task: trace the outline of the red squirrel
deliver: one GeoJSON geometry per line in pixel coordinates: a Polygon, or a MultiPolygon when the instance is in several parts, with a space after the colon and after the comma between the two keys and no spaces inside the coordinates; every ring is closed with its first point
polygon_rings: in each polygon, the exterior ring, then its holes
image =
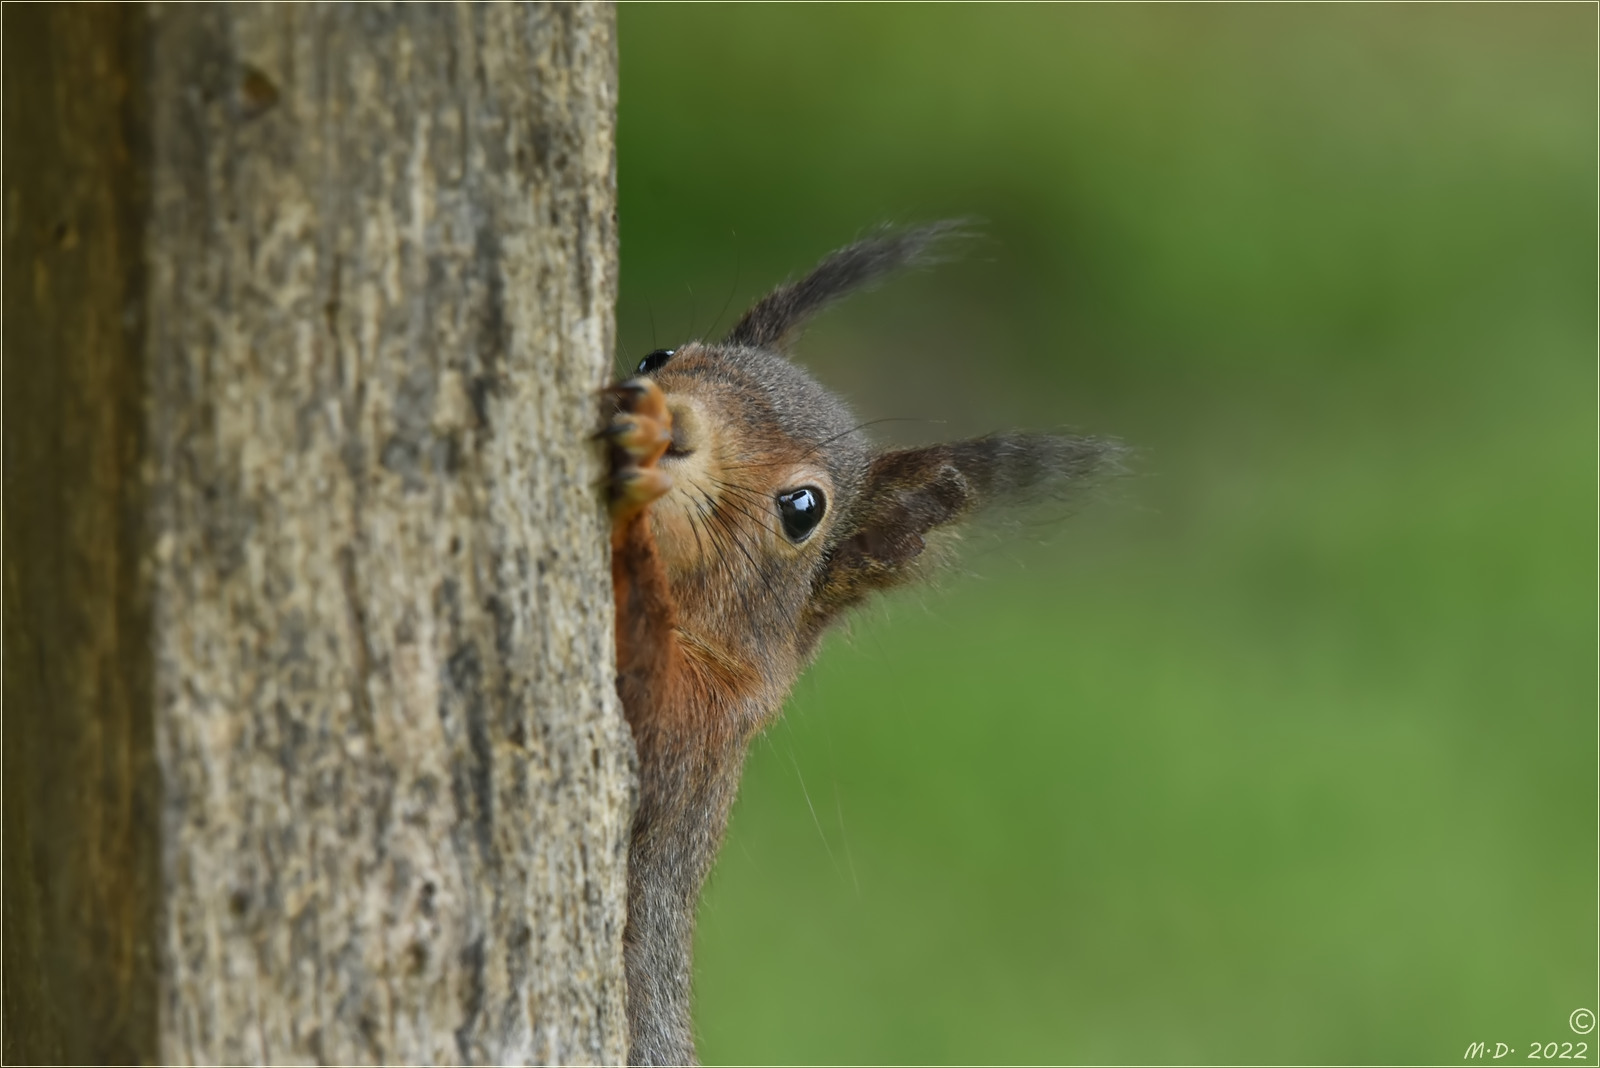
{"type": "Polygon", "coordinates": [[[828,627],[871,594],[907,583],[928,567],[928,538],[987,505],[1090,479],[1115,465],[1116,444],[1096,439],[1035,434],[1004,434],[910,449],[875,449],[848,408],[785,355],[801,326],[832,301],[905,266],[927,261],[934,246],[956,228],[946,222],[908,231],[885,232],[832,253],[804,278],[781,286],[755,304],[720,342],[696,340],[645,355],[632,377],[609,388],[610,499],[619,695],[639,753],[640,793],[630,841],[628,914],[624,937],[631,1065],[696,1064],[690,1009],[692,937],[697,899],[720,846],[751,738],[772,722],[828,627]]]}

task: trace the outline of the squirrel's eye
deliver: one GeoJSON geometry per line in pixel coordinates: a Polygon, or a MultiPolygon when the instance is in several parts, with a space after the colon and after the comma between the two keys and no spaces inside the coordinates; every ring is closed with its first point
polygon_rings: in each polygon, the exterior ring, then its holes
{"type": "Polygon", "coordinates": [[[659,349],[651,352],[642,359],[636,369],[636,374],[647,374],[651,373],[666,363],[674,354],[675,350],[659,349]]]}
{"type": "Polygon", "coordinates": [[[822,491],[814,487],[806,487],[781,494],[776,498],[784,531],[791,541],[797,543],[804,541],[822,520],[826,507],[826,498],[822,491]]]}

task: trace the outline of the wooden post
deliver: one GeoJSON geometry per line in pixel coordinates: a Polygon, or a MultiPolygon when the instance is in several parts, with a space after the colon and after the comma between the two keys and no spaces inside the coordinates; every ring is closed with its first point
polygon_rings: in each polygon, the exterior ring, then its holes
{"type": "Polygon", "coordinates": [[[627,1048],[621,949],[634,757],[613,689],[612,614],[595,395],[610,369],[616,277],[614,12],[607,6],[39,6],[9,7],[5,16],[4,577],[4,1053],[6,1061],[620,1062],[627,1048]]]}

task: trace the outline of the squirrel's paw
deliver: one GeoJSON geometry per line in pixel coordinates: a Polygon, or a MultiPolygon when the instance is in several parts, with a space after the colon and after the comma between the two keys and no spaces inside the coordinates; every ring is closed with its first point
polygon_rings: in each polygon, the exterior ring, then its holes
{"type": "Polygon", "coordinates": [[[672,477],[656,465],[672,441],[672,423],[664,393],[648,378],[632,378],[612,386],[605,392],[614,411],[600,434],[610,445],[609,503],[613,525],[618,527],[671,489],[672,477]]]}

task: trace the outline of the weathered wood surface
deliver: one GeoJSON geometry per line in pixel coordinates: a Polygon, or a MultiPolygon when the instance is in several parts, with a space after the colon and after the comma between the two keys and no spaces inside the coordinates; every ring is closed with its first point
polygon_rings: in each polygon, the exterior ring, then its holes
{"type": "Polygon", "coordinates": [[[615,286],[613,13],[606,6],[171,6],[118,13],[52,9],[6,23],[6,1054],[193,1062],[618,1062],[626,1053],[621,960],[632,749],[616,701],[595,394],[609,368],[615,286]],[[17,95],[50,112],[15,118],[60,163],[54,179],[33,172],[34,148],[12,139],[17,95]],[[26,1009],[52,1016],[17,1047],[13,1030],[26,1009]],[[36,678],[12,686],[18,659],[37,662],[36,678]],[[89,996],[93,1027],[69,1015],[89,996]]]}

